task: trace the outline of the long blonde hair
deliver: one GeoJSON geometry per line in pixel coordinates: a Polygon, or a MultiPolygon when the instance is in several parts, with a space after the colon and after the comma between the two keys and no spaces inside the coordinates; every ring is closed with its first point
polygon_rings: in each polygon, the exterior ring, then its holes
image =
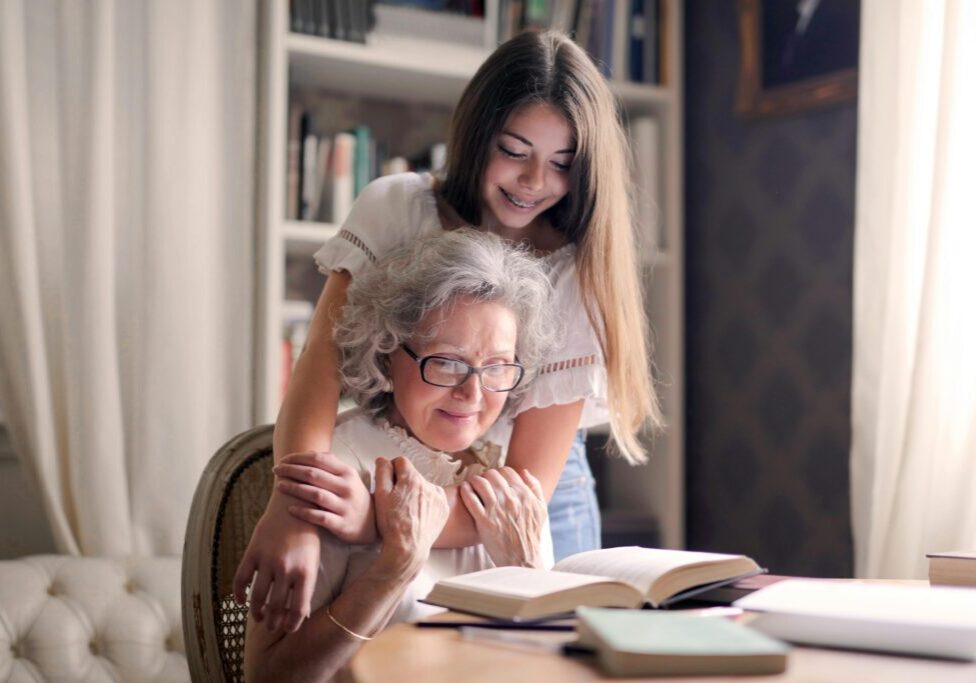
{"type": "Polygon", "coordinates": [[[631,463],[645,462],[646,452],[638,437],[643,428],[659,429],[664,422],[650,375],[648,323],[643,305],[628,189],[630,177],[626,143],[615,100],[604,79],[584,51],[563,34],[549,31],[522,33],[502,45],[485,61],[464,91],[454,113],[449,137],[445,177],[437,191],[462,219],[476,225],[481,224],[481,184],[494,139],[512,113],[529,104],[548,103],[561,111],[574,131],[576,149],[566,196],[546,213],[548,220],[570,242],[577,243],[576,261],[583,304],[600,340],[608,377],[611,434],[617,450],[631,463]]]}

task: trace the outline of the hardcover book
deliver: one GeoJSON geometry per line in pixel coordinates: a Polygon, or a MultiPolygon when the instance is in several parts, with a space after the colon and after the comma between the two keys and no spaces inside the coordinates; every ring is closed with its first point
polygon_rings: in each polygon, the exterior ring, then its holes
{"type": "Polygon", "coordinates": [[[689,616],[677,611],[671,612],[593,608],[578,609],[579,645],[594,649],[604,671],[614,676],[689,675],[723,674],[737,675],[778,674],[786,669],[789,647],[783,643],[733,621],[718,617],[689,616]]]}
{"type": "Polygon", "coordinates": [[[424,601],[464,612],[511,620],[534,620],[570,612],[580,606],[611,607],[667,606],[702,591],[764,571],[749,557],[738,555],[631,547],[621,547],[583,552],[562,559],[550,570],[520,567],[499,567],[439,580],[424,601]]]}
{"type": "Polygon", "coordinates": [[[939,553],[930,553],[926,555],[929,560],[929,580],[932,585],[971,586],[976,587],[976,552],[970,551],[952,551],[939,553]]]}

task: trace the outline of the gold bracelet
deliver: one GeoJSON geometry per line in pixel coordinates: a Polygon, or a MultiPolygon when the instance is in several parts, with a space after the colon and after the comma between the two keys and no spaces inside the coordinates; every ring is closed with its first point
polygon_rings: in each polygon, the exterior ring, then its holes
{"type": "Polygon", "coordinates": [[[334,616],[331,611],[331,604],[327,608],[326,613],[329,619],[340,629],[350,636],[361,641],[368,641],[372,640],[372,636],[363,636],[353,631],[339,622],[334,616]]]}

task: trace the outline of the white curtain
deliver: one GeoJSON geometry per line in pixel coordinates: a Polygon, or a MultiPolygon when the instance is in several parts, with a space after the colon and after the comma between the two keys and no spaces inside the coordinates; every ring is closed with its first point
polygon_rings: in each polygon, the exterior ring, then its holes
{"type": "Polygon", "coordinates": [[[925,578],[927,569],[926,551],[976,549],[976,186],[972,179],[976,170],[976,9],[975,0],[862,0],[855,263],[852,476],[852,504],[857,575],[866,577],[925,578]]]}
{"type": "Polygon", "coordinates": [[[27,470],[37,478],[56,541],[63,552],[90,554],[165,554],[181,552],[188,507],[198,477],[209,456],[227,438],[248,425],[250,412],[255,76],[255,0],[0,0],[0,395],[14,446],[27,470]]]}

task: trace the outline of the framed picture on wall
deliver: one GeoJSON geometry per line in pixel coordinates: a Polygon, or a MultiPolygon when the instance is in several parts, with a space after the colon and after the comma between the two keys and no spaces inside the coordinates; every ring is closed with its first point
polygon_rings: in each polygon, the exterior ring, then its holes
{"type": "Polygon", "coordinates": [[[739,17],[741,56],[737,111],[748,118],[791,114],[837,103],[853,101],[857,94],[857,67],[859,47],[860,0],[739,0],[739,17]]]}

